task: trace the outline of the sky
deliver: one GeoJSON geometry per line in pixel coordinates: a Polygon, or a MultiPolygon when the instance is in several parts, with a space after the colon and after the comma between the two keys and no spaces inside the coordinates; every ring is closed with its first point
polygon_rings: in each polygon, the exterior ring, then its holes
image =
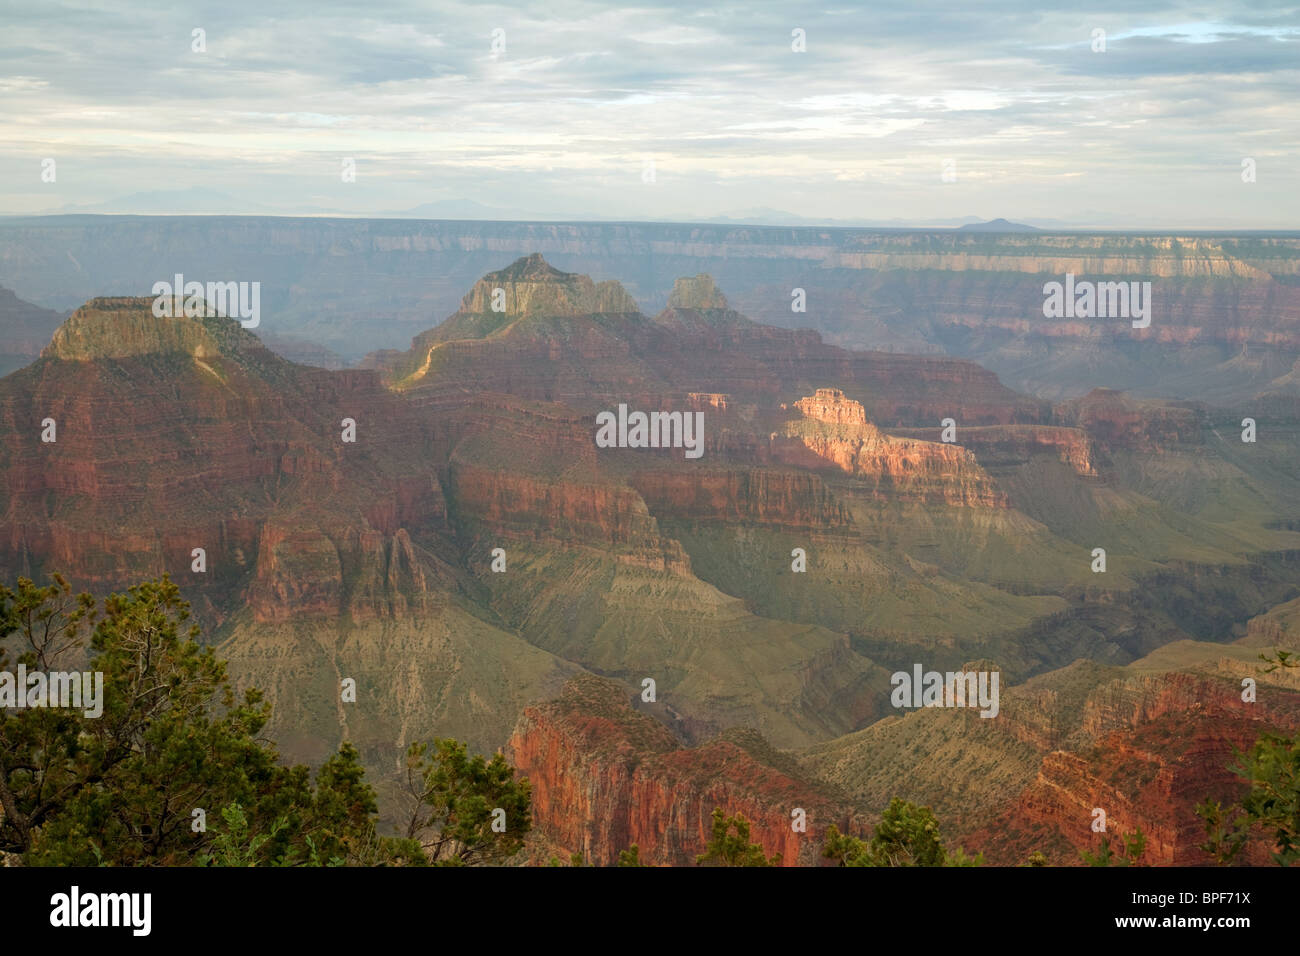
{"type": "Polygon", "coordinates": [[[237,3],[0,1],[0,214],[81,211],[383,216],[415,211],[436,218],[662,219],[925,224],[971,217],[1099,228],[1300,229],[1300,6],[1257,0],[1205,4],[1133,0],[1107,7],[975,0],[946,4],[902,2],[610,4],[554,0],[505,4],[287,2],[237,3]]]}

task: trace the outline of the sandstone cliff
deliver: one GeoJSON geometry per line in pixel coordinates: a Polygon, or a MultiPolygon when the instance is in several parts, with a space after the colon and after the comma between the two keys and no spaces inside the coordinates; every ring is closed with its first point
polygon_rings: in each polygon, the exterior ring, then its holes
{"type": "Polygon", "coordinates": [[[614,682],[584,675],[569,682],[558,700],[525,709],[507,747],[507,756],[532,784],[534,826],[551,848],[580,853],[595,865],[613,865],[620,851],[637,843],[643,863],[654,865],[693,865],[708,841],[713,808],[744,815],[752,824],[751,838],[770,856],[780,852],[784,865],[817,864],[826,827],[834,823],[841,831],[858,832],[858,822],[825,788],[782,759],[752,735],[714,741],[685,749],[661,723],[629,706],[630,694],[614,682]],[[807,833],[793,831],[791,811],[800,807],[807,813],[807,833]]]}
{"type": "Polygon", "coordinates": [[[264,348],[260,340],[233,321],[222,317],[189,317],[179,314],[184,308],[184,299],[172,299],[176,316],[154,316],[152,299],[120,297],[93,299],[77,310],[59,327],[43,354],[56,359],[83,361],[176,353],[203,359],[243,350],[264,348]]]}
{"type": "Polygon", "coordinates": [[[972,451],[954,444],[888,436],[868,421],[862,404],[846,398],[840,389],[818,388],[814,395],[800,399],[795,405],[805,418],[787,423],[771,441],[774,459],[806,468],[833,467],[874,488],[876,494],[892,498],[942,502],[949,505],[983,507],[1007,507],[1006,498],[977,462],[972,451]]]}
{"type": "MultiPolygon", "coordinates": [[[[1300,726],[1300,675],[1261,676],[1250,649],[1188,643],[1156,652],[1151,661],[1116,670],[1083,661],[1003,690],[999,717],[986,721],[967,711],[938,708],[876,723],[859,733],[806,750],[803,761],[818,775],[846,787],[862,812],[880,811],[893,795],[931,805],[954,838],[1000,865],[1022,864],[1031,851],[1043,851],[1054,865],[1081,865],[1078,850],[1097,850],[1101,836],[1091,830],[1094,808],[1104,809],[1113,849],[1119,833],[1141,828],[1148,838],[1146,864],[1158,865],[1204,864],[1204,829],[1193,808],[1207,798],[1230,802],[1242,795],[1245,785],[1233,774],[1237,751],[1249,748],[1263,731],[1292,732],[1300,726]],[[1251,675],[1260,682],[1257,702],[1242,701],[1240,680],[1251,675]],[[1166,662],[1177,662],[1185,670],[1167,671],[1166,662]],[[958,793],[951,790],[953,778],[963,781],[958,793]]],[[[1268,862],[1266,845],[1251,849],[1252,861],[1268,862]]]]}
{"type": "MultiPolygon", "coordinates": [[[[971,450],[980,464],[987,467],[997,466],[1002,467],[1026,463],[1035,455],[1051,455],[1082,477],[1098,477],[1099,454],[1090,435],[1080,428],[1045,425],[1006,425],[994,426],[957,427],[955,444],[971,450]]],[[[889,434],[934,442],[941,442],[942,427],[912,429],[892,428],[889,434]]]]}

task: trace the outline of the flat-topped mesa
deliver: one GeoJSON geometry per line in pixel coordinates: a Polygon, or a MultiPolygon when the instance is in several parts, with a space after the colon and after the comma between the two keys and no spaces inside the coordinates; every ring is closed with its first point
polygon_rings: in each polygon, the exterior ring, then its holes
{"type": "Polygon", "coordinates": [[[847,397],[839,388],[817,388],[813,396],[801,398],[793,404],[807,418],[829,424],[868,425],[864,406],[860,403],[847,397]]]}
{"type": "Polygon", "coordinates": [[[639,311],[637,304],[618,281],[611,280],[597,283],[584,274],[562,272],[548,264],[540,254],[535,253],[515,261],[506,268],[486,274],[464,298],[460,311],[469,314],[503,314],[510,317],[533,315],[588,315],[598,313],[631,313],[639,311]]]}
{"type": "Polygon", "coordinates": [[[666,307],[670,309],[684,309],[703,310],[708,309],[729,310],[730,306],[726,298],[719,289],[711,276],[702,273],[692,277],[681,277],[676,279],[666,307]]]}
{"type": "Polygon", "coordinates": [[[72,361],[87,361],[169,353],[185,354],[201,359],[239,351],[264,347],[257,337],[243,328],[238,320],[222,316],[204,317],[158,317],[153,312],[153,297],[102,297],[89,300],[57,329],[41,356],[72,361]]]}

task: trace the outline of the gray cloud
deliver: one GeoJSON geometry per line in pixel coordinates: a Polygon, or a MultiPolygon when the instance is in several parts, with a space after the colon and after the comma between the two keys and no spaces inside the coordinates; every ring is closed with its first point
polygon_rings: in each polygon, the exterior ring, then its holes
{"type": "Polygon", "coordinates": [[[234,196],[249,210],[383,212],[451,198],[540,215],[702,218],[766,206],[814,219],[926,219],[970,215],[1052,219],[1092,217],[1094,225],[1299,227],[1300,16],[1295,5],[1267,3],[1128,3],[1109,12],[1041,12],[1036,5],[984,2],[805,8],[784,3],[614,6],[587,2],[499,4],[358,4],[325,1],[233,9],[218,3],[2,4],[0,15],[0,212],[18,213],[97,203],[131,193],[203,187],[234,196]],[[1248,155],[1259,163],[1258,183],[1242,184],[1238,165],[1248,155]],[[345,156],[357,160],[357,182],[342,183],[338,171],[345,156]],[[58,161],[57,183],[40,182],[40,160],[58,161]],[[192,53],[190,36],[196,26],[206,30],[207,53],[192,53]],[[807,53],[789,49],[794,28],[807,31],[807,53]],[[957,182],[941,182],[943,160],[956,160],[957,182]],[[1106,53],[1090,50],[1095,28],[1107,31],[1106,53]],[[506,51],[493,57],[490,35],[504,29],[506,51]],[[654,162],[654,183],[641,181],[646,162],[654,162]]]}

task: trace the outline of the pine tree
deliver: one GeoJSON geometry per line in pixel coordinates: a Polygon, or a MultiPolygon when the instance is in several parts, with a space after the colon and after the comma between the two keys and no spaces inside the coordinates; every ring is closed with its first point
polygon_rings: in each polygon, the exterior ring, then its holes
{"type": "Polygon", "coordinates": [[[406,846],[376,836],[377,803],[355,749],[347,743],[320,768],[313,785],[308,767],[284,767],[275,750],[258,739],[271,713],[256,689],[236,698],[221,660],[197,643],[198,627],[187,624],[190,610],[167,575],[105,598],[100,608],[89,595],[73,596],[66,580],[56,574],[53,584],[43,588],[22,577],[16,592],[0,586],[0,670],[8,667],[8,645],[17,643],[17,660],[39,671],[80,668],[103,674],[102,714],[48,707],[0,711],[0,847],[30,865],[324,865],[328,863],[419,862],[406,846]]]}
{"type": "Polygon", "coordinates": [[[515,771],[498,752],[489,762],[481,755],[469,756],[466,744],[450,739],[434,739],[431,746],[417,742],[409,748],[407,760],[407,786],[412,805],[406,836],[421,843],[434,865],[478,865],[502,862],[522,849],[524,838],[531,828],[530,785],[527,780],[515,780],[515,771]]]}
{"type": "Polygon", "coordinates": [[[769,859],[765,855],[761,846],[750,842],[750,823],[740,812],[728,818],[721,808],[715,808],[712,814],[712,825],[711,838],[704,853],[697,857],[697,865],[756,867],[781,865],[781,857],[779,853],[769,859]]]}
{"type": "Polygon", "coordinates": [[[839,860],[839,866],[856,867],[934,866],[983,866],[983,856],[968,857],[960,847],[950,853],[943,846],[938,821],[929,807],[921,807],[895,797],[884,813],[869,842],[850,835],[841,834],[833,824],[828,827],[823,844],[822,857],[839,860]]]}
{"type": "Polygon", "coordinates": [[[628,848],[620,852],[617,861],[617,867],[639,867],[643,866],[639,857],[639,846],[636,844],[631,844],[628,848]]]}

